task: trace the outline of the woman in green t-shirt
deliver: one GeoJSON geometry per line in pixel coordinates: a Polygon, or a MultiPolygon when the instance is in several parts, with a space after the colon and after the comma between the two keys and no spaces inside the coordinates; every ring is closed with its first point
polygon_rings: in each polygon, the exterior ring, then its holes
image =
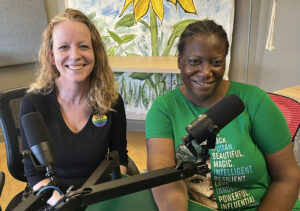
{"type": "Polygon", "coordinates": [[[186,135],[185,126],[192,122],[198,116],[229,94],[234,94],[240,97],[245,105],[245,109],[241,114],[222,129],[217,136],[215,149],[209,151],[210,157],[211,175],[197,175],[185,181],[180,181],[153,188],[153,194],[159,210],[187,210],[188,191],[194,199],[214,209],[229,210],[251,209],[256,210],[290,210],[300,205],[295,203],[297,199],[300,180],[300,173],[292,149],[291,137],[285,119],[274,103],[263,90],[253,86],[223,79],[229,45],[226,33],[222,27],[211,20],[203,20],[190,24],[181,35],[178,46],[178,67],[181,71],[182,85],[178,88],[157,98],[147,115],[146,124],[146,132],[148,159],[147,163],[149,171],[175,165],[177,160],[184,160],[185,149],[181,143],[181,138],[186,135]]]}

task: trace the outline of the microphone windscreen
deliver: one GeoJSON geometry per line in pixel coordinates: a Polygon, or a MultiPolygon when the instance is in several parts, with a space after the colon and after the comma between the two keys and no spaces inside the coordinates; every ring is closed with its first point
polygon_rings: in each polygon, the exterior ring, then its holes
{"type": "Polygon", "coordinates": [[[224,98],[205,112],[206,115],[213,120],[214,124],[218,126],[221,129],[236,117],[243,111],[245,107],[244,104],[241,99],[237,96],[232,94],[224,98]]]}
{"type": "Polygon", "coordinates": [[[44,121],[40,113],[38,112],[31,112],[29,113],[24,115],[21,120],[22,122],[22,127],[23,125],[25,135],[27,139],[28,144],[30,148],[35,145],[39,144],[42,142],[49,142],[50,140],[50,136],[48,130],[44,121]]]}

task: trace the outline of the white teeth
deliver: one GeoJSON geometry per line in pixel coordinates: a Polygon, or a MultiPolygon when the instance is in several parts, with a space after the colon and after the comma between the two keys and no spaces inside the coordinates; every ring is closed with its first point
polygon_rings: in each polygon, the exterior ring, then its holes
{"type": "Polygon", "coordinates": [[[68,68],[74,70],[78,70],[84,67],[82,66],[68,66],[68,68]]]}
{"type": "Polygon", "coordinates": [[[207,84],[211,84],[208,82],[207,82],[196,81],[196,83],[203,85],[207,84]]]}

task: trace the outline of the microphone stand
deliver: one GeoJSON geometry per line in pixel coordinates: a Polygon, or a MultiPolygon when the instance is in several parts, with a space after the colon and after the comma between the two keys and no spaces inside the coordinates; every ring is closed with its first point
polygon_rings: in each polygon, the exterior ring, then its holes
{"type": "MultiPolygon", "coordinates": [[[[195,174],[204,175],[210,171],[205,161],[209,158],[209,154],[208,150],[215,147],[216,137],[217,132],[219,131],[217,127],[212,126],[207,132],[207,143],[202,145],[203,149],[199,156],[191,142],[194,139],[189,136],[182,137],[182,142],[186,145],[193,155],[196,155],[196,160],[192,162],[179,162],[176,166],[164,168],[137,175],[121,178],[119,164],[119,156],[117,151],[110,152],[106,160],[102,161],[100,164],[88,179],[79,189],[67,191],[67,193],[54,206],[54,210],[63,211],[72,211],[84,208],[91,204],[99,202],[117,197],[151,188],[191,177],[195,174]]],[[[32,195],[17,206],[16,211],[27,211],[34,210],[39,204],[40,207],[46,204],[47,199],[51,197],[52,193],[47,192],[38,196],[32,195]]]]}
{"type": "Polygon", "coordinates": [[[51,180],[54,185],[56,185],[55,172],[51,163],[41,164],[39,164],[39,163],[33,154],[35,154],[30,150],[25,150],[23,151],[22,152],[22,156],[25,157],[29,157],[31,160],[36,170],[41,172],[42,170],[46,169],[46,171],[45,176],[51,180]]]}
{"type": "MultiPolygon", "coordinates": [[[[105,160],[103,160],[100,164],[94,171],[87,181],[83,184],[81,188],[86,188],[97,183],[105,182],[121,178],[121,172],[120,174],[118,151],[113,151],[108,154],[105,160]]],[[[43,206],[45,206],[48,200],[52,195],[54,189],[47,189],[38,195],[34,195],[40,190],[38,190],[31,194],[16,207],[12,210],[17,211],[26,211],[39,210],[43,206]]],[[[51,168],[47,168],[47,165],[39,165],[37,161],[34,156],[31,155],[33,154],[30,150],[26,150],[22,152],[23,156],[30,156],[31,159],[36,169],[39,171],[45,167],[46,167],[46,176],[50,178],[52,185],[56,186],[56,180],[54,176],[55,171],[51,168]]],[[[44,186],[40,188],[41,190],[44,186]]]]}
{"type": "Polygon", "coordinates": [[[161,185],[184,179],[193,176],[197,169],[193,163],[187,162],[179,165],[175,167],[170,167],[157,170],[137,175],[135,175],[112,181],[94,185],[88,187],[86,186],[75,191],[71,191],[65,195],[65,200],[61,202],[56,206],[55,205],[55,210],[64,211],[74,210],[99,202],[117,197],[147,189],[161,185]]]}

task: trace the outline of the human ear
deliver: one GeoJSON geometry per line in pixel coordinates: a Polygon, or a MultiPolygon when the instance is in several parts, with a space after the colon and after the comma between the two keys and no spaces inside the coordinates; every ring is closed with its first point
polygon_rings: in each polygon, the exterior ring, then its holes
{"type": "Polygon", "coordinates": [[[51,50],[50,57],[51,64],[54,64],[55,66],[55,62],[53,52],[51,50]]]}
{"type": "Polygon", "coordinates": [[[180,56],[178,56],[177,61],[177,65],[179,70],[181,70],[182,66],[181,59],[183,58],[180,56]]]}

